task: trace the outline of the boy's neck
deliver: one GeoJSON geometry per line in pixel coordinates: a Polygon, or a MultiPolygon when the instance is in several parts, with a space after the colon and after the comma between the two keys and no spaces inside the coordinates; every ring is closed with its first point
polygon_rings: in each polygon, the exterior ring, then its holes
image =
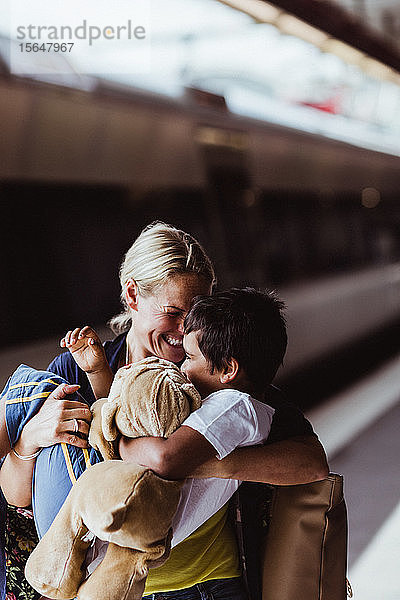
{"type": "Polygon", "coordinates": [[[255,390],[253,386],[249,384],[250,383],[246,381],[242,381],[235,379],[232,383],[228,384],[221,384],[221,387],[218,389],[231,389],[236,390],[249,395],[253,398],[262,402],[265,401],[265,392],[260,392],[259,390],[255,390]]]}

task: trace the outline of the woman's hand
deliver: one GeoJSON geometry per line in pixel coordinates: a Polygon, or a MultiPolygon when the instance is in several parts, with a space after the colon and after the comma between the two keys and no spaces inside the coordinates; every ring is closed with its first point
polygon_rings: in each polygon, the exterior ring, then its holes
{"type": "MultiPolygon", "coordinates": [[[[25,457],[35,453],[42,448],[61,442],[65,442],[81,448],[88,447],[87,439],[91,417],[91,411],[85,403],[66,399],[68,395],[79,390],[79,385],[61,384],[49,395],[37,414],[26,423],[15,446],[15,451],[20,455],[25,457]]],[[[35,460],[22,460],[12,452],[8,452],[0,472],[0,484],[3,492],[9,504],[22,507],[31,505],[32,500],[32,480],[35,460]]]]}
{"type": "Polygon", "coordinates": [[[44,447],[50,446],[60,442],[64,442],[82,448],[88,447],[87,440],[91,418],[91,412],[88,406],[83,402],[68,400],[67,396],[79,390],[79,385],[60,384],[48,397],[37,414],[27,422],[16,445],[16,450],[22,455],[29,455],[44,447]]]}
{"type": "Polygon", "coordinates": [[[76,328],[72,331],[68,331],[64,337],[60,340],[60,346],[68,349],[79,367],[88,374],[94,374],[101,372],[109,367],[102,343],[96,332],[90,326],[86,326],[82,328],[76,328]]]}

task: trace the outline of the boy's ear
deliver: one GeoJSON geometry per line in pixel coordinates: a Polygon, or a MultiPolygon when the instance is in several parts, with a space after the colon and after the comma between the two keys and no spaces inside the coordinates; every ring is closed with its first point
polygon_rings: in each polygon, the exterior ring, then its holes
{"type": "Polygon", "coordinates": [[[138,298],[138,290],[136,282],[132,279],[129,279],[125,287],[125,299],[129,307],[134,310],[137,310],[138,298]]]}
{"type": "Polygon", "coordinates": [[[220,382],[223,384],[229,384],[235,379],[238,374],[240,369],[238,361],[235,358],[231,357],[228,361],[226,366],[220,374],[220,382]]]}

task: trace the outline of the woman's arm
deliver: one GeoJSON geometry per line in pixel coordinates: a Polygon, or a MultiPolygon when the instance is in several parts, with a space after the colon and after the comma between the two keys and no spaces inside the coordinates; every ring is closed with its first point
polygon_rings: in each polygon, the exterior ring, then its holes
{"type": "Polygon", "coordinates": [[[329,474],[329,470],[324,449],[315,435],[294,437],[262,446],[254,446],[238,448],[222,460],[211,459],[196,468],[189,476],[199,478],[216,477],[268,483],[274,485],[286,485],[303,484],[322,479],[329,474]]]}
{"type": "Polygon", "coordinates": [[[239,447],[222,460],[211,458],[215,453],[215,449],[197,432],[183,425],[168,439],[150,437],[137,439],[121,438],[119,449],[122,459],[151,469],[161,476],[170,479],[178,479],[186,477],[203,478],[214,477],[263,482],[275,485],[284,485],[303,484],[322,479],[327,476],[329,472],[324,450],[316,436],[301,436],[262,446],[239,447]]]}
{"type": "MultiPolygon", "coordinates": [[[[17,453],[22,456],[28,456],[34,454],[43,447],[47,447],[60,442],[65,442],[83,448],[88,447],[86,439],[82,439],[73,433],[74,425],[74,419],[78,419],[79,433],[87,438],[91,416],[90,410],[84,403],[66,400],[66,396],[78,390],[79,386],[62,384],[51,393],[37,414],[27,422],[14,448],[17,453]]],[[[31,504],[32,478],[35,460],[23,460],[17,457],[15,453],[11,451],[4,418],[4,407],[5,399],[2,399],[2,415],[0,441],[4,454],[8,453],[0,471],[0,486],[9,504],[23,507],[31,504]]]]}
{"type": "Polygon", "coordinates": [[[3,397],[0,401],[0,459],[7,455],[10,450],[10,445],[6,427],[5,418],[5,398],[3,397]]]}

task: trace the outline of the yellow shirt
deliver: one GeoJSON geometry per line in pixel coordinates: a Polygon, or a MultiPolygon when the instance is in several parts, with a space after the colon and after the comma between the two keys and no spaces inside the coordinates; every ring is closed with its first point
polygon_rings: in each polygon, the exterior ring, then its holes
{"type": "Polygon", "coordinates": [[[236,577],[241,576],[237,545],[234,530],[228,519],[228,503],[187,538],[173,548],[167,561],[161,567],[150,569],[145,589],[144,595],[182,589],[212,579],[218,579],[236,577]]]}

